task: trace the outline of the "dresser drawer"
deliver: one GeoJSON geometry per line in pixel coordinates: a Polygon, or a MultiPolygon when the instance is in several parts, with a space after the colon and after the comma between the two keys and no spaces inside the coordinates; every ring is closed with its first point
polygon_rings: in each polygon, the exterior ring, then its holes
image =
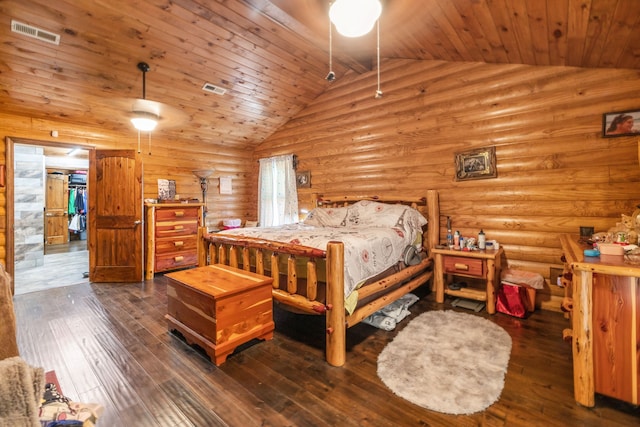
{"type": "Polygon", "coordinates": [[[483,266],[484,264],[482,259],[475,259],[462,257],[446,256],[444,258],[444,272],[450,274],[461,274],[478,277],[484,277],[483,266]]]}
{"type": "Polygon", "coordinates": [[[156,223],[156,229],[155,231],[157,238],[180,236],[193,235],[197,235],[198,223],[197,221],[192,220],[190,221],[165,221],[156,223]]]}
{"type": "Polygon", "coordinates": [[[195,251],[180,253],[180,252],[169,254],[160,254],[156,256],[156,262],[155,271],[163,271],[178,268],[192,266],[196,266],[198,262],[198,257],[195,251]]]}
{"type": "Polygon", "coordinates": [[[193,235],[185,236],[166,238],[159,238],[156,242],[156,254],[164,254],[174,252],[193,251],[197,251],[197,236],[193,235]]]}
{"type": "Polygon", "coordinates": [[[157,209],[156,214],[156,222],[165,221],[169,221],[179,219],[194,219],[197,221],[199,217],[200,208],[196,207],[185,207],[183,208],[157,209]]]}

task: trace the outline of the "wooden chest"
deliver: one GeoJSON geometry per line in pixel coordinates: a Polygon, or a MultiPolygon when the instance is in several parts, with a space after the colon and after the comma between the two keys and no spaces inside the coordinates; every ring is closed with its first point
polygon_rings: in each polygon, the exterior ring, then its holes
{"type": "Polygon", "coordinates": [[[202,223],[202,203],[164,203],[160,204],[145,204],[146,211],[146,270],[145,279],[153,278],[154,273],[168,271],[198,265],[198,229],[202,223]]]}
{"type": "Polygon", "coordinates": [[[256,338],[268,340],[272,338],[274,328],[271,278],[224,265],[216,264],[167,274],[168,313],[165,317],[168,323],[169,330],[178,330],[189,344],[196,344],[205,350],[215,364],[220,365],[238,346],[256,338]]]}

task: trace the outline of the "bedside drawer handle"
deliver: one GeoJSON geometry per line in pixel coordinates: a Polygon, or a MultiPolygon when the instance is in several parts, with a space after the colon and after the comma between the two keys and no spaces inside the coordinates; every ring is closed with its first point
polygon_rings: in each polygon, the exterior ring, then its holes
{"type": "Polygon", "coordinates": [[[182,256],[176,256],[175,258],[174,256],[174,261],[176,262],[180,262],[184,260],[184,257],[182,256]]]}
{"type": "Polygon", "coordinates": [[[184,215],[184,211],[175,211],[175,216],[178,217],[183,217],[184,215]]]}
{"type": "Polygon", "coordinates": [[[179,247],[184,245],[184,242],[182,241],[175,241],[174,244],[174,246],[179,247]]]}
{"type": "Polygon", "coordinates": [[[180,230],[184,229],[184,226],[180,225],[176,225],[175,227],[174,225],[174,230],[180,230]]]}
{"type": "Polygon", "coordinates": [[[469,265],[460,263],[455,263],[454,266],[456,270],[461,270],[468,271],[469,269],[469,265]]]}

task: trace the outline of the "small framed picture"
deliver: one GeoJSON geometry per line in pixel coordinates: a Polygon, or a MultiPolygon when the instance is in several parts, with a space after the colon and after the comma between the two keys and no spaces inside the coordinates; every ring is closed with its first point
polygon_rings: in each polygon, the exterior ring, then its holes
{"type": "Polygon", "coordinates": [[[603,114],[602,127],[602,136],[605,137],[632,136],[640,135],[640,109],[634,110],[607,113],[603,114]]]}
{"type": "Polygon", "coordinates": [[[297,188],[310,188],[311,186],[311,182],[310,171],[302,171],[296,173],[296,178],[297,188]]]}
{"type": "Polygon", "coordinates": [[[457,153],[455,154],[456,170],[456,181],[493,178],[497,177],[495,148],[494,146],[457,153]]]}

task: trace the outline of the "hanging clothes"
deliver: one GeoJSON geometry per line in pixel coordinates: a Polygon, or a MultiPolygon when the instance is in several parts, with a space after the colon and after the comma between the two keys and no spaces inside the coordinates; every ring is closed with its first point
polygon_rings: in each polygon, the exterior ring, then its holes
{"type": "Polygon", "coordinates": [[[72,215],[75,214],[76,210],[75,204],[76,192],[76,188],[71,188],[69,191],[68,210],[68,214],[72,215]]]}
{"type": "Polygon", "coordinates": [[[78,189],[76,190],[75,203],[75,212],[79,214],[85,213],[85,206],[84,189],[78,189]]]}

